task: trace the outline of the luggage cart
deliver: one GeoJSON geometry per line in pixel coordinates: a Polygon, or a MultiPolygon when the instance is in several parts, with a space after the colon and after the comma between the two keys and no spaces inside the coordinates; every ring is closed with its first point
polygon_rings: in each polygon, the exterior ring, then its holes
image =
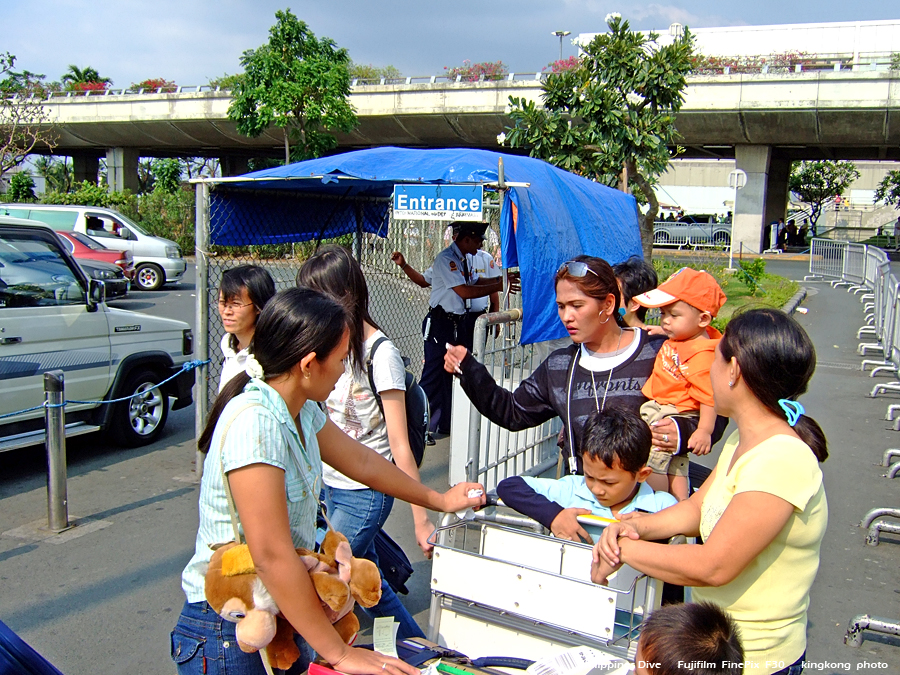
{"type": "Polygon", "coordinates": [[[439,528],[433,558],[428,640],[475,657],[502,654],[537,660],[575,646],[586,646],[618,658],[633,660],[643,618],[660,605],[662,583],[625,566],[612,576],[608,588],[590,582],[591,546],[478,519],[459,521],[439,528]]]}

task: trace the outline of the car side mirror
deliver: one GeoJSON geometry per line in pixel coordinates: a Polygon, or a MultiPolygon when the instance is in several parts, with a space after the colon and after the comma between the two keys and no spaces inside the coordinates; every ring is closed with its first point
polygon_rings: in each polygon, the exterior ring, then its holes
{"type": "Polygon", "coordinates": [[[121,227],[118,232],[119,237],[126,240],[130,240],[134,238],[134,237],[130,230],[125,227],[121,227]]]}
{"type": "Polygon", "coordinates": [[[98,307],[105,302],[106,294],[105,284],[102,280],[90,279],[89,282],[87,304],[88,311],[93,312],[97,311],[98,307]]]}

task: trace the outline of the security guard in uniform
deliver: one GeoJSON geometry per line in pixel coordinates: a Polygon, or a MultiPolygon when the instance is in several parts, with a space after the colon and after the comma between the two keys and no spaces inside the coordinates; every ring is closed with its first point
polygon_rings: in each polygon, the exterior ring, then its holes
{"type": "Polygon", "coordinates": [[[423,323],[424,347],[424,366],[420,383],[429,400],[431,411],[431,431],[445,434],[450,432],[452,376],[444,370],[444,356],[447,344],[461,344],[472,350],[472,336],[466,314],[471,311],[471,301],[502,290],[503,278],[480,278],[473,268],[472,258],[482,245],[487,224],[475,222],[458,222],[458,233],[455,241],[437,255],[432,266],[431,293],[429,302],[430,310],[423,323]]]}

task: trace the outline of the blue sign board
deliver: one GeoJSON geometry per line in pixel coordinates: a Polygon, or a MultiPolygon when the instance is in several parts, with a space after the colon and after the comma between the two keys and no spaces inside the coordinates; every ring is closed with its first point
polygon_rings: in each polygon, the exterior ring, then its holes
{"type": "Polygon", "coordinates": [[[466,220],[483,221],[483,185],[444,185],[398,184],[394,188],[393,203],[393,218],[412,220],[466,220]]]}

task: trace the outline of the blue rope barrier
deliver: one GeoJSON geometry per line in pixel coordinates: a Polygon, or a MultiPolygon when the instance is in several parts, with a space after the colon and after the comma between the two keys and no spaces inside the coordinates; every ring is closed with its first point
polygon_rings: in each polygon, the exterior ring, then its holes
{"type": "MultiPolygon", "coordinates": [[[[32,412],[43,409],[64,407],[68,404],[90,404],[107,405],[127,401],[146,394],[146,392],[141,392],[129,396],[116,399],[106,400],[80,401],[82,400],[67,400],[60,404],[52,404],[46,403],[31,408],[0,415],[0,419],[7,418],[32,412]]],[[[197,360],[193,360],[183,364],[182,368],[173,375],[159,383],[147,391],[151,391],[158,388],[180,376],[183,373],[197,368],[203,365],[209,364],[212,360],[208,359],[203,361],[197,360]]]]}

